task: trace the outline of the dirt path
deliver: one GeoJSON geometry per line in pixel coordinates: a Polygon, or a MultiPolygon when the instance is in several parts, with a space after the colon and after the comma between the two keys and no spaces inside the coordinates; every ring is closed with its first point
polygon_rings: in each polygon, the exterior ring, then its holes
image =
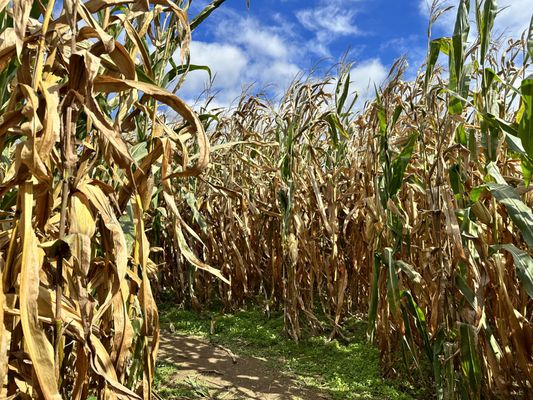
{"type": "Polygon", "coordinates": [[[321,399],[329,398],[321,393],[314,392],[299,385],[293,380],[277,371],[264,360],[252,357],[242,357],[237,354],[233,358],[229,352],[200,338],[169,333],[163,331],[161,341],[158,360],[172,362],[178,366],[178,370],[174,378],[176,382],[185,382],[206,389],[207,398],[232,400],[243,399],[270,400],[321,399]]]}

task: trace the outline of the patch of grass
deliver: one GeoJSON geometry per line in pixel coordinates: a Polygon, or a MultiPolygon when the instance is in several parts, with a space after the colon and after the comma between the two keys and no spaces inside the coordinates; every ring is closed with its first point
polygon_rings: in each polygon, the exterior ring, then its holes
{"type": "Polygon", "coordinates": [[[208,314],[198,314],[191,311],[171,307],[166,303],[159,306],[160,318],[160,324],[162,329],[173,330],[191,335],[205,336],[209,332],[210,322],[210,318],[208,314]]]}
{"type": "Polygon", "coordinates": [[[389,399],[393,400],[412,399],[409,395],[401,392],[391,381],[384,380],[380,375],[378,350],[366,341],[366,322],[353,320],[349,323],[350,340],[347,345],[335,340],[329,342],[325,336],[310,337],[297,343],[286,337],[283,330],[283,315],[273,313],[269,319],[260,311],[253,309],[239,311],[233,314],[223,315],[208,312],[200,314],[173,308],[164,304],[160,309],[163,329],[172,326],[177,333],[200,336],[227,347],[238,354],[264,358],[274,367],[305,385],[329,394],[334,399],[389,399]],[[214,320],[214,334],[209,333],[214,320]]]}
{"type": "Polygon", "coordinates": [[[204,398],[209,398],[209,389],[202,384],[194,380],[189,379],[184,382],[178,382],[174,379],[178,372],[178,367],[176,364],[169,362],[158,362],[156,366],[156,370],[154,382],[154,389],[160,398],[167,400],[182,400],[204,398]]]}

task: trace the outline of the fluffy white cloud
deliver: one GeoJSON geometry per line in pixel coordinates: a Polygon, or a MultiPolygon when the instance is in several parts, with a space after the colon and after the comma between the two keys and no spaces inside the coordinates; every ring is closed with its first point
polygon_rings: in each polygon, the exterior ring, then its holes
{"type": "Polygon", "coordinates": [[[324,7],[300,10],[296,15],[300,22],[306,29],[317,32],[323,32],[336,35],[351,35],[361,33],[355,24],[354,19],[356,13],[352,10],[341,9],[343,8],[334,4],[330,4],[324,7]]]}
{"type": "MultiPolygon", "coordinates": [[[[242,16],[227,12],[222,19],[215,25],[214,30],[215,37],[225,39],[222,41],[209,43],[192,40],[190,51],[191,55],[191,63],[209,66],[214,76],[212,91],[216,93],[217,105],[230,106],[250,84],[254,84],[254,90],[264,90],[270,95],[275,97],[280,95],[301,70],[297,63],[302,54],[299,48],[291,39],[290,34],[284,34],[289,30],[284,26],[266,26],[254,18],[242,16]]],[[[191,99],[197,97],[205,90],[209,83],[207,74],[203,71],[193,71],[189,75],[179,94],[183,97],[191,99]]]]}
{"type": "Polygon", "coordinates": [[[262,26],[255,20],[251,19],[245,19],[239,22],[237,31],[232,25],[221,26],[220,30],[222,34],[237,34],[231,40],[237,43],[247,49],[253,54],[278,59],[287,59],[290,45],[274,29],[262,26]]]}
{"type": "Polygon", "coordinates": [[[357,27],[355,19],[357,12],[354,4],[360,0],[321,0],[316,7],[303,9],[297,12],[296,16],[298,20],[305,29],[315,33],[315,40],[312,46],[309,46],[309,50],[321,55],[329,56],[328,45],[338,37],[345,36],[363,35],[364,33],[357,27]]]}
{"type": "MultiPolygon", "coordinates": [[[[209,43],[197,41],[193,41],[190,46],[191,60],[192,64],[209,66],[211,73],[215,76],[218,88],[231,88],[237,85],[249,62],[247,54],[240,48],[232,44],[215,42],[209,43]]],[[[207,82],[207,77],[205,71],[199,70],[189,74],[186,82],[188,90],[198,91],[204,89],[207,82]]]]}
{"type": "MultiPolygon", "coordinates": [[[[306,61],[309,57],[315,57],[319,47],[323,47],[323,54],[327,54],[330,42],[335,36],[360,35],[359,31],[354,23],[356,13],[353,7],[345,7],[348,3],[353,6],[358,0],[327,0],[320,0],[318,5],[322,6],[320,13],[314,9],[300,10],[296,18],[298,22],[291,21],[281,15],[273,15],[269,25],[252,17],[225,10],[217,14],[220,18],[212,19],[210,32],[217,40],[213,42],[198,41],[193,39],[191,46],[191,63],[205,65],[211,68],[214,78],[210,93],[216,94],[215,101],[210,107],[235,105],[243,90],[266,93],[272,100],[279,99],[291,82],[299,75],[303,73],[302,67],[307,68],[306,61]],[[315,32],[315,38],[311,41],[308,36],[301,35],[302,27],[315,32]]],[[[388,69],[378,58],[360,61],[351,71],[352,90],[359,92],[359,105],[374,95],[374,85],[379,86],[387,76],[388,69]]],[[[178,94],[184,98],[191,100],[197,99],[208,86],[209,80],[205,71],[192,71],[178,94]]]]}
{"type": "Polygon", "coordinates": [[[350,74],[351,82],[352,80],[351,88],[359,94],[358,102],[363,103],[374,96],[374,87],[379,87],[385,80],[388,74],[388,70],[378,58],[372,58],[364,61],[356,65],[351,69],[350,74]]]}

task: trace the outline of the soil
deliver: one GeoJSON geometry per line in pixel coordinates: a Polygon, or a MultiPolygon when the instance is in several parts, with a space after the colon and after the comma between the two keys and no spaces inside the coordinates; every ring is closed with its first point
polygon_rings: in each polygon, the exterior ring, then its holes
{"type": "MultiPolygon", "coordinates": [[[[178,371],[174,378],[176,382],[194,382],[200,387],[207,388],[208,399],[222,399],[229,400],[246,399],[265,400],[328,399],[329,397],[323,394],[304,387],[294,380],[278,371],[268,360],[252,357],[241,356],[198,337],[186,336],[162,331],[158,360],[172,362],[178,366],[178,371]]],[[[169,382],[163,384],[170,385],[173,383],[169,382]]]]}

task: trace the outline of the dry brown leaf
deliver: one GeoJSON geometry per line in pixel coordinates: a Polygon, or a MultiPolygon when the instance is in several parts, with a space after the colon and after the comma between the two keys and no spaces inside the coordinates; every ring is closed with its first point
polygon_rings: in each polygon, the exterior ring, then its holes
{"type": "Polygon", "coordinates": [[[33,192],[33,182],[26,182],[20,188],[20,192],[22,208],[21,224],[22,258],[20,281],[20,312],[22,328],[27,349],[41,390],[46,400],[61,400],[55,377],[54,353],[52,347],[39,323],[39,315],[37,301],[39,294],[39,271],[42,264],[42,253],[37,246],[37,240],[33,231],[32,224],[33,192]]]}

